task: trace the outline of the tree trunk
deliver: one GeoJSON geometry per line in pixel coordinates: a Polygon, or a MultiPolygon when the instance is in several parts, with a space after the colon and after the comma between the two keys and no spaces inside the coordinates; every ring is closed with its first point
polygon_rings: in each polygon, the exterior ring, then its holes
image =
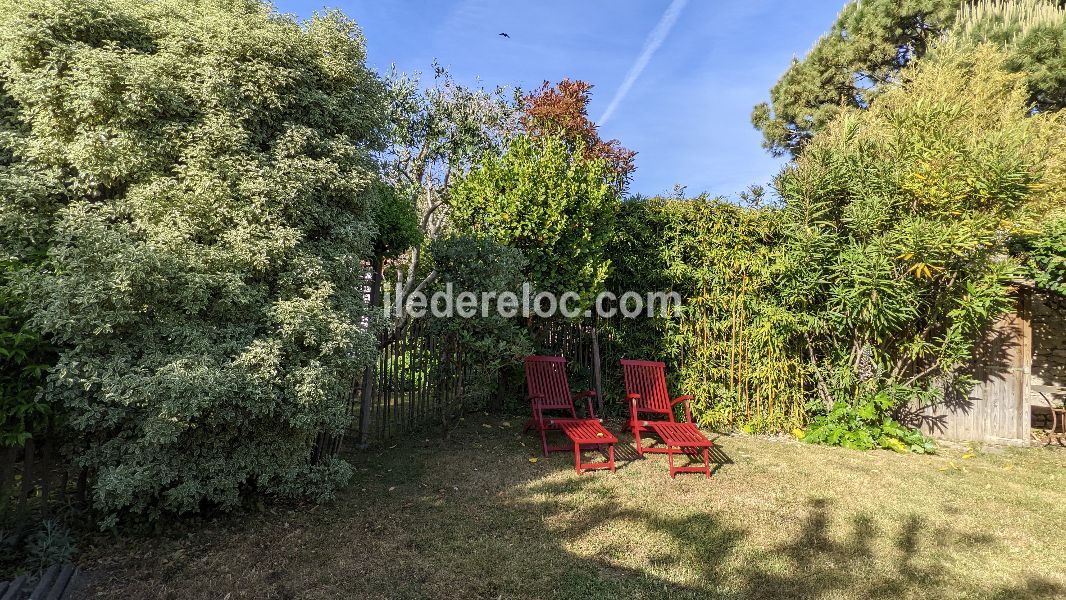
{"type": "MultiPolygon", "coordinates": [[[[368,445],[370,422],[376,375],[377,356],[365,367],[362,378],[360,409],[360,424],[359,447],[364,450],[368,445]]],[[[380,257],[374,257],[369,303],[372,311],[378,309],[381,301],[384,260],[380,257]]]]}

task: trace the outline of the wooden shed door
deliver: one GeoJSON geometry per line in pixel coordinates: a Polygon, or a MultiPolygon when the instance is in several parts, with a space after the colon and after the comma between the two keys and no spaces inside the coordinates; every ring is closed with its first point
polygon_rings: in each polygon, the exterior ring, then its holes
{"type": "Polygon", "coordinates": [[[978,383],[966,398],[954,399],[927,411],[926,431],[936,437],[952,440],[1015,444],[1028,443],[1030,424],[1029,407],[1026,400],[1030,365],[1029,326],[1025,304],[1028,297],[1022,295],[1018,312],[1005,315],[998,320],[976,349],[973,364],[973,374],[978,383]]]}

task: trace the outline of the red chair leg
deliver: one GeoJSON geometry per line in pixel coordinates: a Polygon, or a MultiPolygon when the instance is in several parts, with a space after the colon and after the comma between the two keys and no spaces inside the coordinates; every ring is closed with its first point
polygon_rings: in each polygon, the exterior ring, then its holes
{"type": "Polygon", "coordinates": [[[546,432],[544,426],[539,428],[540,435],[542,442],[542,447],[544,456],[547,457],[549,456],[549,452],[548,447],[546,440],[546,432]]]}
{"type": "Polygon", "coordinates": [[[710,475],[709,458],[709,449],[704,447],[703,452],[703,457],[705,465],[706,472],[706,478],[710,478],[711,474],[710,475]]]}
{"type": "Polygon", "coordinates": [[[573,445],[574,449],[575,463],[575,469],[578,475],[582,474],[581,463],[581,449],[579,444],[575,442],[573,445]]]}
{"type": "Polygon", "coordinates": [[[608,453],[610,469],[613,474],[615,472],[614,451],[614,444],[610,444],[608,447],[608,453]]]}
{"type": "Polygon", "coordinates": [[[670,475],[673,480],[676,476],[673,459],[673,451],[672,447],[668,446],[667,449],[669,469],[670,475]]]}
{"type": "Polygon", "coordinates": [[[634,426],[632,430],[635,439],[636,449],[639,457],[643,458],[644,454],[641,439],[639,428],[639,426],[634,426]]]}

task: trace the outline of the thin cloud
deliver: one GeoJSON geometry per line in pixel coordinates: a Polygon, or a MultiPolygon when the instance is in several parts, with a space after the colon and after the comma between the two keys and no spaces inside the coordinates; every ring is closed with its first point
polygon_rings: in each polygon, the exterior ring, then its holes
{"type": "Polygon", "coordinates": [[[642,52],[632,66],[598,122],[602,126],[612,115],[623,100],[648,64],[654,54],[665,40],[688,0],[673,0],[645,41],[642,52]]]}

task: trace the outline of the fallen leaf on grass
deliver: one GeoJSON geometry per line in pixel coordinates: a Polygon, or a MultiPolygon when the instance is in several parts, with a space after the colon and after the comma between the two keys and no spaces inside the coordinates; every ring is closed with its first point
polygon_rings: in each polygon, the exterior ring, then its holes
{"type": "Polygon", "coordinates": [[[948,466],[942,467],[938,471],[945,472],[950,470],[961,471],[965,470],[961,468],[952,461],[948,466]]]}
{"type": "Polygon", "coordinates": [[[540,460],[539,459],[535,457],[531,457],[527,460],[531,463],[536,463],[540,460]]]}

